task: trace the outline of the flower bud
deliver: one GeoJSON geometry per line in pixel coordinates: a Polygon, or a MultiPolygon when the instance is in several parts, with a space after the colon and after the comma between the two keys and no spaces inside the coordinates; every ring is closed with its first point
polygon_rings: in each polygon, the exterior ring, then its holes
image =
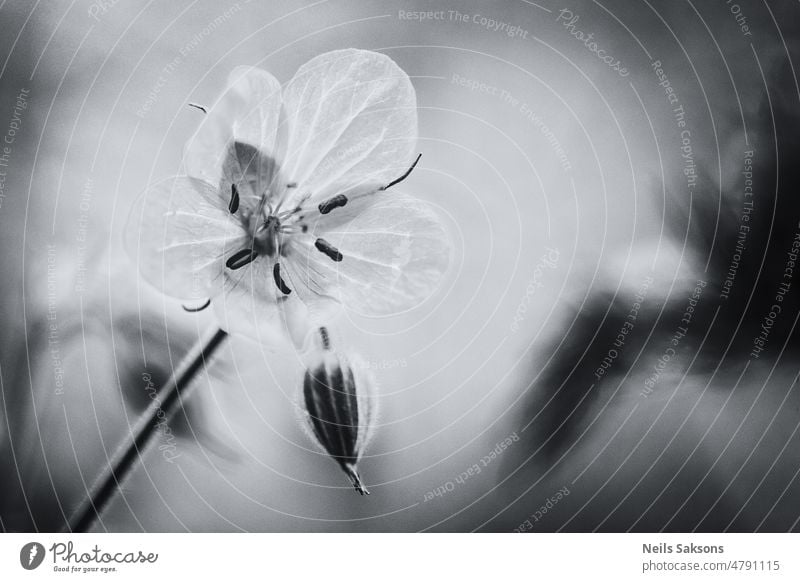
{"type": "Polygon", "coordinates": [[[363,495],[369,493],[362,483],[356,467],[368,441],[375,417],[374,400],[371,396],[372,382],[363,367],[355,367],[344,355],[332,350],[326,328],[321,327],[311,354],[311,361],[304,378],[303,397],[305,409],[305,421],[315,441],[335,460],[350,479],[356,491],[363,495]]]}

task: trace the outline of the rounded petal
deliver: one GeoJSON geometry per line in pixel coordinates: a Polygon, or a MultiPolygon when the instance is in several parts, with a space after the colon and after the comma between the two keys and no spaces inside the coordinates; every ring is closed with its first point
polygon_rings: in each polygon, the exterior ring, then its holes
{"type": "Polygon", "coordinates": [[[266,154],[261,150],[244,142],[234,141],[228,147],[223,161],[219,187],[220,196],[232,207],[233,185],[237,185],[236,195],[241,206],[243,213],[254,212],[265,197],[268,202],[272,202],[282,196],[286,186],[281,177],[281,173],[276,160],[266,154]]]}
{"type": "MultiPolygon", "coordinates": [[[[290,257],[282,260],[282,273],[293,293],[293,298],[297,299],[301,306],[295,307],[297,313],[307,324],[308,331],[313,331],[322,326],[330,325],[340,314],[342,306],[338,299],[328,294],[328,290],[317,283],[315,273],[305,269],[304,265],[290,257]]],[[[303,248],[301,243],[297,248],[303,248]]]]}
{"type": "Polygon", "coordinates": [[[203,181],[187,177],[173,177],[154,184],[138,197],[130,212],[124,235],[126,249],[131,259],[138,266],[143,278],[169,296],[187,300],[200,300],[217,295],[226,257],[244,244],[245,234],[240,224],[231,216],[226,207],[220,207],[217,188],[203,181]]]}
{"type": "Polygon", "coordinates": [[[284,169],[287,178],[300,184],[299,195],[311,194],[313,201],[319,201],[342,190],[367,182],[386,184],[406,169],[410,163],[417,136],[416,95],[408,76],[389,56],[369,51],[350,49],[325,53],[304,64],[284,89],[283,100],[288,132],[284,169]]]}
{"type": "MultiPolygon", "coordinates": [[[[315,304],[308,305],[304,302],[300,293],[290,287],[288,295],[282,292],[276,283],[275,260],[260,257],[237,271],[225,271],[223,293],[212,302],[221,327],[230,333],[246,336],[266,346],[292,342],[298,350],[304,350],[312,331],[330,322],[329,313],[322,313],[315,304]]],[[[294,285],[294,281],[283,271],[287,284],[294,285]]]]}
{"type": "Polygon", "coordinates": [[[288,341],[288,337],[285,324],[275,296],[267,298],[242,288],[233,287],[212,301],[212,306],[221,328],[232,334],[242,335],[265,345],[272,346],[288,341]]]}
{"type": "Polygon", "coordinates": [[[218,100],[208,110],[197,130],[187,144],[184,161],[188,175],[205,180],[212,184],[217,184],[221,181],[223,164],[235,142],[240,142],[257,148],[266,155],[274,159],[280,158],[279,145],[279,133],[281,110],[281,87],[277,80],[267,72],[253,67],[236,67],[229,76],[226,89],[218,100]]]}
{"type": "Polygon", "coordinates": [[[333,297],[350,309],[363,315],[389,315],[410,309],[423,301],[435,291],[448,267],[452,248],[448,233],[438,216],[428,205],[416,199],[395,194],[381,193],[370,198],[373,202],[349,222],[341,223],[330,229],[316,228],[310,234],[300,238],[294,246],[295,254],[291,257],[296,269],[307,274],[309,287],[316,289],[319,294],[333,297]]]}

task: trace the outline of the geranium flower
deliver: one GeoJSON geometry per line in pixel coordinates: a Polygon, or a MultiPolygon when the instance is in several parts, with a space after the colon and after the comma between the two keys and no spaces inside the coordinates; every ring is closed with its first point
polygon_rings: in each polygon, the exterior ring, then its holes
{"type": "Polygon", "coordinates": [[[284,88],[266,71],[242,66],[231,72],[225,92],[209,110],[185,149],[185,174],[152,184],[136,201],[126,228],[126,246],[145,279],[168,295],[184,300],[204,302],[209,297],[224,329],[266,342],[283,340],[287,330],[297,346],[302,346],[309,332],[329,320],[337,306],[344,305],[364,315],[392,314],[415,306],[434,291],[450,260],[448,236],[436,214],[426,204],[391,189],[413,169],[417,134],[416,94],[407,75],[386,55],[351,49],[322,54],[303,65],[284,88]]]}

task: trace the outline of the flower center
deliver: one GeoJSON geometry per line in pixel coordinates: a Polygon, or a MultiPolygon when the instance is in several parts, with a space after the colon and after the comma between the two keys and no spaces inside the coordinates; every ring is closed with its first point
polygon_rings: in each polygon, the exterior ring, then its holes
{"type": "MultiPolygon", "coordinates": [[[[337,209],[347,206],[350,201],[347,195],[339,193],[322,201],[313,208],[306,206],[311,194],[302,197],[293,209],[282,210],[282,206],[289,197],[288,191],[298,188],[297,182],[281,183],[280,171],[275,161],[267,156],[262,156],[256,147],[237,141],[235,145],[237,159],[240,166],[246,169],[240,181],[231,183],[228,211],[237,217],[247,235],[248,244],[227,258],[226,267],[231,270],[241,269],[262,256],[273,261],[273,277],[277,289],[286,296],[293,292],[282,276],[280,259],[290,256],[292,251],[291,238],[296,235],[305,235],[308,231],[307,214],[326,215],[337,209]],[[265,179],[270,184],[261,195],[254,209],[247,205],[241,209],[240,184],[251,192],[254,183],[259,183],[265,179]]],[[[342,262],[345,257],[337,248],[324,238],[319,237],[314,240],[314,248],[333,262],[342,262]]],[[[376,188],[375,192],[384,191],[405,180],[419,162],[420,154],[403,175],[383,186],[376,188]]]]}
{"type": "MultiPolygon", "coordinates": [[[[236,270],[246,266],[261,256],[272,259],[278,256],[287,257],[290,250],[289,239],[292,233],[299,231],[305,232],[307,228],[296,216],[302,211],[302,204],[289,211],[281,211],[282,198],[274,209],[270,201],[269,192],[265,192],[254,209],[240,211],[240,198],[238,185],[234,182],[231,186],[231,195],[227,210],[233,215],[237,215],[248,236],[250,244],[235,253],[226,260],[226,267],[232,270],[236,270]]],[[[273,266],[273,277],[277,289],[286,296],[293,291],[282,278],[280,262],[276,261],[273,266]]],[[[288,184],[286,188],[294,188],[295,184],[288,184]]]]}
{"type": "MultiPolygon", "coordinates": [[[[262,195],[255,208],[246,210],[240,209],[239,185],[231,183],[231,194],[228,206],[229,213],[237,216],[248,235],[249,245],[236,252],[226,260],[226,267],[232,270],[236,270],[246,266],[261,256],[275,260],[273,267],[273,277],[277,289],[286,296],[293,292],[282,276],[280,259],[291,255],[291,236],[308,233],[309,226],[306,222],[306,210],[321,215],[325,215],[345,206],[350,202],[345,194],[336,194],[320,203],[314,208],[307,208],[305,204],[311,196],[306,194],[291,210],[281,210],[288,191],[298,187],[297,183],[290,181],[278,195],[269,188],[262,195]]],[[[342,262],[345,256],[326,239],[319,237],[314,240],[314,248],[333,262],[342,262]]],[[[403,181],[411,172],[419,160],[419,155],[411,166],[403,175],[375,191],[383,191],[403,181]]]]}
{"type": "Polygon", "coordinates": [[[261,221],[261,216],[253,216],[250,221],[251,233],[253,243],[252,248],[259,254],[265,255],[270,258],[274,257],[281,247],[281,221],[279,216],[269,214],[265,220],[261,221]]]}

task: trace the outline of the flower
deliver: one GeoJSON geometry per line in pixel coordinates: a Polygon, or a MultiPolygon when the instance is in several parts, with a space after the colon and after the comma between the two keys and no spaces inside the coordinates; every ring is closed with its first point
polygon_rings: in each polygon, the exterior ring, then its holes
{"type": "Polygon", "coordinates": [[[353,362],[343,354],[332,350],[327,329],[322,327],[318,329],[318,346],[312,350],[311,362],[305,374],[303,388],[304,420],[311,438],[335,460],[350,479],[356,491],[363,495],[370,493],[363,484],[357,470],[357,464],[371,436],[374,421],[376,417],[375,400],[372,392],[374,385],[370,375],[364,370],[364,366],[353,365],[359,361],[357,357],[352,358],[353,362]]]}
{"type": "Polygon", "coordinates": [[[343,304],[364,315],[384,315],[406,310],[421,302],[435,290],[450,260],[449,238],[437,215],[425,203],[391,189],[413,169],[417,134],[416,96],[408,76],[387,56],[368,51],[349,49],[323,54],[304,64],[283,89],[271,74],[253,67],[237,67],[230,75],[227,87],[187,144],[184,160],[186,174],[150,185],[133,206],[126,230],[126,248],[146,280],[171,297],[202,302],[209,298],[223,328],[267,342],[282,341],[287,331],[298,347],[343,304]]]}

